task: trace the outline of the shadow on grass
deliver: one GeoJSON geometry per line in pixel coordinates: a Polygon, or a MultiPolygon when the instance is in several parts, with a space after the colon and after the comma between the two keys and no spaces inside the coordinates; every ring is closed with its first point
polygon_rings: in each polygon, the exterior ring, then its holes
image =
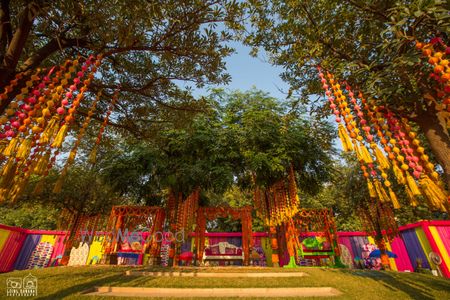
{"type": "Polygon", "coordinates": [[[138,286],[147,281],[152,280],[151,278],[137,278],[131,279],[130,277],[120,273],[121,274],[116,274],[91,280],[92,281],[82,283],[77,285],[73,285],[66,288],[63,288],[53,293],[36,298],[42,300],[47,300],[60,299],[69,296],[75,296],[96,286],[119,286],[126,283],[128,287],[129,286],[138,286]]]}
{"type": "Polygon", "coordinates": [[[380,282],[387,288],[394,291],[399,290],[409,295],[410,299],[425,300],[429,300],[436,299],[432,292],[435,291],[445,291],[450,292],[450,282],[444,279],[416,274],[397,274],[388,272],[372,271],[358,271],[342,270],[342,272],[357,276],[365,277],[380,282]]]}

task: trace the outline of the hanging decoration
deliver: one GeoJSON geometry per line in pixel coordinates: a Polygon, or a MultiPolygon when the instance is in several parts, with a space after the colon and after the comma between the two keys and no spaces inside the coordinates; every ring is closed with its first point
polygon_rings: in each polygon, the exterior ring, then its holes
{"type": "Polygon", "coordinates": [[[393,174],[399,184],[403,186],[412,206],[417,206],[421,198],[433,210],[449,211],[446,192],[440,185],[439,176],[425,154],[424,149],[405,118],[398,118],[386,107],[376,105],[373,101],[365,99],[360,91],[356,97],[350,86],[345,83],[346,87],[344,91],[331,73],[327,72],[326,77],[319,66],[319,77],[328,100],[330,108],[335,116],[338,124],[338,133],[342,143],[344,151],[351,151],[355,152],[368,185],[370,197],[378,199],[382,203],[391,203],[395,209],[400,208],[400,204],[389,179],[389,172],[393,174]],[[350,104],[346,101],[350,97],[350,104]]]}
{"type": "MultiPolygon", "coordinates": [[[[62,65],[53,67],[48,70],[44,69],[37,69],[33,74],[29,71],[17,74],[15,77],[0,95],[0,102],[12,98],[5,110],[5,114],[0,117],[0,172],[1,176],[0,187],[0,202],[5,200],[14,201],[18,198],[27,185],[31,175],[37,175],[40,179],[34,190],[38,193],[42,190],[43,180],[55,163],[61,147],[74,121],[75,115],[93,79],[98,67],[101,63],[102,55],[92,56],[86,58],[80,57],[73,60],[66,60],[62,65]]],[[[94,104],[90,110],[87,121],[82,125],[65,167],[64,172],[73,163],[80,140],[87,127],[95,106],[94,104]]],[[[59,191],[64,174],[54,190],[59,191]]],[[[111,109],[108,110],[107,117],[111,113],[111,109]]],[[[101,141],[97,138],[97,144],[101,141]]],[[[117,97],[116,93],[113,103],[117,97]]]]}
{"type": "MultiPolygon", "coordinates": [[[[254,192],[254,201],[257,214],[263,221],[266,226],[277,226],[289,221],[298,211],[299,199],[297,192],[297,188],[294,170],[292,164],[291,164],[287,178],[280,180],[272,185],[268,188],[263,188],[256,185],[254,192]]],[[[256,175],[253,175],[254,181],[256,183],[256,175]]]]}

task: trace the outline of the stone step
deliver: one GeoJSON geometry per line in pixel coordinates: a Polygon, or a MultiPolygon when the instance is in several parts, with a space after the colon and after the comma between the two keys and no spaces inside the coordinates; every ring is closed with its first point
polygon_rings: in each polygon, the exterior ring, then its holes
{"type": "Polygon", "coordinates": [[[89,291],[85,292],[85,295],[94,296],[109,296],[132,297],[159,297],[163,298],[170,297],[208,298],[221,297],[326,297],[337,296],[343,294],[338,290],[331,287],[311,287],[289,288],[153,288],[131,287],[96,287],[89,291]]]}
{"type": "Polygon", "coordinates": [[[281,278],[290,277],[299,277],[310,276],[306,273],[302,272],[233,272],[229,273],[221,272],[177,272],[179,271],[167,272],[135,271],[129,270],[124,273],[128,276],[143,276],[166,277],[190,277],[213,278],[252,278],[275,277],[281,278]]]}

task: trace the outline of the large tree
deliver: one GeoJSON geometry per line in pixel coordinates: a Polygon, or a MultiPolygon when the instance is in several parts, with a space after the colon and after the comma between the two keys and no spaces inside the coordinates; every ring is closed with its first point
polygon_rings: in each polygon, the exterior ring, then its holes
{"type": "Polygon", "coordinates": [[[268,52],[273,63],[284,66],[285,70],[282,77],[290,83],[293,91],[298,90],[302,93],[301,101],[317,104],[306,95],[315,94],[322,94],[320,82],[317,78],[317,65],[333,73],[338,79],[345,80],[364,92],[366,96],[372,98],[380,105],[384,105],[400,117],[404,117],[416,123],[427,138],[431,149],[446,175],[448,185],[450,185],[450,137],[442,114],[436,111],[435,104],[426,99],[428,93],[436,98],[436,83],[427,76],[431,69],[421,57],[421,52],[415,48],[415,41],[428,41],[436,37],[449,44],[448,34],[450,30],[449,2],[438,0],[424,1],[420,0],[406,1],[374,0],[317,0],[295,1],[276,0],[272,1],[260,0],[250,0],[249,5],[252,23],[244,42],[258,49],[260,46],[268,52]]]}
{"type": "MultiPolygon", "coordinates": [[[[43,66],[57,65],[72,55],[87,55],[91,53],[103,53],[105,58],[100,68],[97,78],[91,86],[91,91],[106,88],[106,93],[120,84],[121,88],[120,98],[115,108],[115,122],[109,122],[130,131],[143,135],[145,125],[164,121],[165,115],[161,111],[174,108],[192,111],[201,109],[203,103],[195,101],[186,87],[228,82],[229,76],[224,73],[225,67],[223,59],[233,51],[225,43],[232,38],[229,29],[239,27],[239,20],[242,14],[239,2],[232,0],[137,1],[96,0],[88,1],[49,1],[45,0],[19,1],[2,0],[0,8],[0,91],[17,73],[43,66]],[[219,22],[225,25],[217,29],[219,22]]],[[[0,114],[4,111],[14,94],[10,93],[10,98],[3,100],[0,105],[0,114]]],[[[101,101],[109,101],[108,96],[101,101]]]]}

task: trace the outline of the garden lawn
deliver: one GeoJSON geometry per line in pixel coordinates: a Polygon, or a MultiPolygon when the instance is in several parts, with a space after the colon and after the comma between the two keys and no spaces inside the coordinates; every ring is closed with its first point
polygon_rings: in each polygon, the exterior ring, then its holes
{"type": "MultiPolygon", "coordinates": [[[[210,268],[199,271],[206,272],[256,272],[291,272],[300,271],[306,273],[310,276],[287,278],[208,278],[184,277],[136,277],[123,275],[126,270],[169,271],[174,269],[163,269],[159,268],[151,269],[141,267],[99,266],[83,266],[81,267],[60,267],[35,270],[15,271],[10,273],[0,274],[0,299],[6,299],[6,279],[10,277],[23,277],[30,273],[38,278],[38,299],[109,299],[116,300],[122,298],[114,297],[93,297],[79,295],[84,291],[95,286],[161,287],[168,288],[243,288],[260,287],[273,288],[306,287],[333,287],[344,293],[339,296],[332,299],[374,299],[450,299],[450,280],[423,274],[411,273],[386,272],[317,268],[284,269],[280,268],[210,268]]],[[[191,272],[192,269],[178,269],[175,271],[191,272]]]]}

